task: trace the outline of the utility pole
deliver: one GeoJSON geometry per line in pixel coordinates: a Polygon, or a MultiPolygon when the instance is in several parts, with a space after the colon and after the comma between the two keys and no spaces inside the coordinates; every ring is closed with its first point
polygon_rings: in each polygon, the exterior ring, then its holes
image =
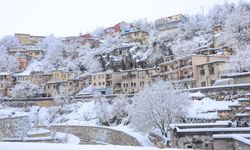
{"type": "Polygon", "coordinates": [[[204,17],[204,6],[200,6],[202,10],[202,14],[204,17]]]}

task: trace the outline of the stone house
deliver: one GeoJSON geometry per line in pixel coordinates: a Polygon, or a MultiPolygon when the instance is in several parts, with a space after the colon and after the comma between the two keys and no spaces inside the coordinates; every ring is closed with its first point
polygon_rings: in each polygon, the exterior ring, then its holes
{"type": "Polygon", "coordinates": [[[183,124],[171,125],[171,143],[172,147],[177,148],[181,148],[202,149],[210,149],[208,150],[214,149],[213,142],[213,135],[220,134],[242,134],[242,133],[246,134],[250,134],[250,128],[246,127],[231,127],[231,122],[218,122],[214,123],[208,123],[188,124],[183,124]]]}
{"type": "Polygon", "coordinates": [[[124,41],[129,42],[138,42],[144,45],[148,44],[149,34],[147,31],[139,30],[135,30],[133,31],[125,32],[121,34],[121,37],[124,41]]]}

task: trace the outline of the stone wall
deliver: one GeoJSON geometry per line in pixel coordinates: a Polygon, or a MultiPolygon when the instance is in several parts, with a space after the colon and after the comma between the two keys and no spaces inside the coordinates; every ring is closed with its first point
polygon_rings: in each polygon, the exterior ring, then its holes
{"type": "Polygon", "coordinates": [[[213,150],[248,150],[250,149],[250,145],[247,144],[240,141],[236,140],[232,138],[223,138],[219,139],[215,138],[214,140],[213,138],[213,150]]]}
{"type": "Polygon", "coordinates": [[[233,139],[214,139],[213,142],[213,150],[235,150],[233,146],[233,139]]]}
{"type": "Polygon", "coordinates": [[[80,143],[83,144],[103,143],[105,143],[115,145],[137,146],[141,146],[141,145],[137,140],[137,139],[125,133],[120,131],[114,130],[107,128],[100,127],[84,126],[77,126],[67,125],[69,126],[63,125],[55,125],[49,127],[49,130],[54,131],[68,133],[72,134],[80,138],[80,143]]]}
{"type": "Polygon", "coordinates": [[[199,91],[207,96],[212,98],[215,99],[220,100],[224,100],[225,97],[231,96],[239,94],[245,94],[250,93],[250,84],[244,84],[246,85],[240,84],[242,85],[237,85],[219,86],[212,86],[210,87],[194,88],[187,90],[192,93],[199,92],[199,91]]]}
{"type": "MultiPolygon", "coordinates": [[[[248,145],[240,141],[234,140],[234,146],[233,144],[234,150],[249,150],[250,149],[250,145],[248,145]]],[[[225,150],[226,150],[226,149],[225,148],[225,150]]]]}
{"type": "Polygon", "coordinates": [[[31,130],[31,125],[28,116],[24,115],[22,116],[15,116],[11,117],[0,118],[0,141],[3,137],[4,138],[22,137],[26,135],[27,131],[31,130]]]}

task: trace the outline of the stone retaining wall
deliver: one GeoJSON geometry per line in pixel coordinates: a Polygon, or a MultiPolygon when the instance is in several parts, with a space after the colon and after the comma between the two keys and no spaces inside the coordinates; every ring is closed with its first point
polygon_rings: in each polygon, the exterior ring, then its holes
{"type": "Polygon", "coordinates": [[[63,125],[53,125],[52,127],[51,125],[48,129],[52,131],[68,133],[72,134],[80,138],[80,142],[81,144],[98,143],[98,142],[103,143],[115,145],[137,146],[141,146],[141,145],[137,140],[137,139],[123,132],[107,128],[101,127],[83,126],[79,126],[67,125],[69,126],[63,125]]]}

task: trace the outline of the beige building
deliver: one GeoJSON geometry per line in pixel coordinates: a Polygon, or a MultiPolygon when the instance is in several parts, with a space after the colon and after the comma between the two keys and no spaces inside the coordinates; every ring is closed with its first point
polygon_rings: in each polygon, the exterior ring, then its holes
{"type": "Polygon", "coordinates": [[[97,90],[98,91],[104,94],[114,94],[117,86],[120,86],[121,79],[121,73],[119,72],[101,72],[103,73],[98,73],[91,75],[92,84],[97,90]]]}
{"type": "Polygon", "coordinates": [[[121,34],[121,38],[127,42],[139,42],[144,45],[147,44],[148,44],[149,34],[147,31],[140,30],[136,30],[134,31],[126,32],[121,34]]]}
{"type": "Polygon", "coordinates": [[[197,80],[196,85],[197,87],[201,87],[212,86],[215,82],[216,80],[220,79],[219,71],[223,68],[226,61],[216,60],[218,61],[213,61],[196,65],[197,71],[197,80]]]}
{"type": "Polygon", "coordinates": [[[148,69],[137,69],[124,71],[118,72],[109,72],[97,73],[92,75],[92,84],[97,90],[98,91],[104,94],[131,93],[135,93],[140,91],[144,86],[152,83],[152,79],[151,77],[155,75],[159,72],[157,68],[150,68],[148,69]]]}
{"type": "Polygon", "coordinates": [[[125,71],[121,72],[122,78],[122,80],[119,88],[118,85],[115,90],[118,93],[136,93],[138,92],[147,85],[150,85],[152,82],[152,76],[157,75],[159,72],[158,68],[151,68],[147,69],[137,69],[125,71]]]}
{"type": "Polygon", "coordinates": [[[0,95],[3,96],[10,96],[11,94],[11,90],[14,85],[14,79],[11,73],[5,72],[1,72],[0,75],[0,95]]]}
{"type": "Polygon", "coordinates": [[[78,79],[70,79],[66,81],[59,81],[49,82],[45,83],[44,92],[46,96],[51,97],[58,95],[56,94],[61,94],[67,96],[72,96],[81,90],[84,86],[84,82],[82,80],[78,79]]]}
{"type": "Polygon", "coordinates": [[[177,14],[179,15],[175,15],[163,18],[157,19],[155,22],[155,26],[157,30],[167,32],[172,32],[179,31],[178,23],[179,25],[179,23],[187,21],[187,19],[181,14],[177,14]]]}
{"type": "Polygon", "coordinates": [[[52,74],[52,78],[51,81],[66,81],[73,78],[77,78],[79,76],[80,72],[76,72],[70,71],[66,72],[61,70],[54,70],[50,73],[52,74]]]}
{"type": "Polygon", "coordinates": [[[42,36],[32,36],[29,34],[15,33],[15,37],[18,39],[22,46],[23,45],[34,45],[41,41],[46,37],[42,36]]]}
{"type": "Polygon", "coordinates": [[[17,48],[13,48],[9,49],[9,53],[14,56],[14,55],[19,54],[25,55],[27,58],[32,59],[42,59],[44,56],[44,51],[40,49],[36,48],[32,46],[25,46],[27,47],[17,48]]]}
{"type": "MultiPolygon", "coordinates": [[[[217,56],[199,55],[192,55],[172,60],[160,64],[160,76],[165,80],[177,80],[182,83],[183,83],[185,87],[189,88],[200,87],[201,81],[197,81],[201,79],[201,75],[200,77],[197,69],[198,69],[197,65],[204,64],[210,62],[227,60],[228,58],[229,57],[221,56],[217,56]],[[197,84],[197,82],[200,83],[200,84],[197,84]]],[[[215,80],[219,78],[211,77],[211,80],[215,79],[215,80]]],[[[201,68],[200,66],[199,70],[201,68]]]]}

